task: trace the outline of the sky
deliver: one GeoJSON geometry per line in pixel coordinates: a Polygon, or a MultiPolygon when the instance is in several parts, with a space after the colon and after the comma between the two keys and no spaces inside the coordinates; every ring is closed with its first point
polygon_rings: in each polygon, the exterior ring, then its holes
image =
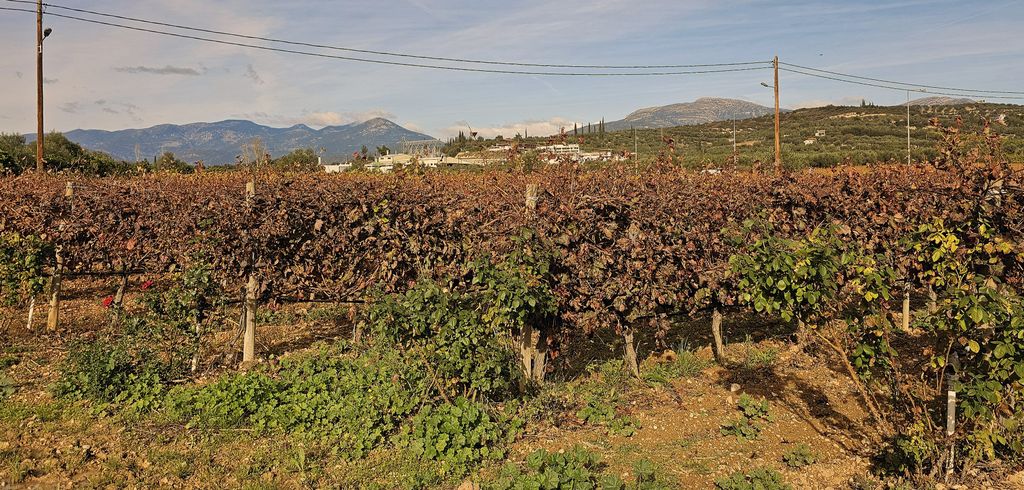
{"type": "MultiPolygon", "coordinates": [[[[292,0],[287,2],[264,0],[48,0],[53,4],[229,32],[336,46],[433,56],[535,63],[584,64],[691,64],[766,61],[777,55],[781,61],[858,75],[924,84],[988,90],[1024,91],[1024,42],[1018,32],[1024,17],[1024,2],[1015,0],[968,2],[960,0],[853,1],[585,0],[572,2],[472,0],[292,0]]],[[[736,98],[772,106],[771,70],[657,77],[558,77],[457,72],[371,64],[226,46],[48,17],[43,22],[54,31],[45,42],[45,130],[142,128],[154,125],[244,119],[279,128],[302,123],[314,127],[345,124],[380,116],[441,139],[470,128],[482,135],[551,134],[576,122],[620,119],[638,108],[690,101],[703,96],[736,98]]],[[[35,15],[0,10],[0,132],[35,133],[35,15]]],[[[780,74],[781,104],[786,108],[858,103],[899,104],[907,98],[904,92],[847,84],[785,72],[780,74]]],[[[326,53],[403,61],[410,60],[319,50],[326,53]]],[[[0,7],[33,7],[0,0],[0,7]]],[[[98,18],[52,8],[48,11],[98,18]]]]}

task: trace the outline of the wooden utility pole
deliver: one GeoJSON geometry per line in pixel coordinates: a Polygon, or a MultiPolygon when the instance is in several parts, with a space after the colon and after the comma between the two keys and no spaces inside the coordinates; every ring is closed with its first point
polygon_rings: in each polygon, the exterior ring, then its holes
{"type": "Polygon", "coordinates": [[[780,114],[779,91],[779,64],[778,55],[773,58],[774,80],[775,112],[775,124],[774,128],[775,144],[775,158],[774,162],[777,167],[781,165],[781,152],[780,129],[780,114]]]}
{"type": "Polygon", "coordinates": [[[44,171],[43,158],[43,133],[44,129],[43,112],[43,49],[42,45],[44,36],[43,31],[42,19],[43,13],[43,5],[42,0],[38,0],[37,3],[37,128],[36,169],[39,173],[44,171]]]}
{"type": "Polygon", "coordinates": [[[907,91],[907,156],[907,162],[909,166],[911,163],[911,129],[910,116],[911,118],[910,109],[911,102],[910,95],[910,91],[907,91]]]}

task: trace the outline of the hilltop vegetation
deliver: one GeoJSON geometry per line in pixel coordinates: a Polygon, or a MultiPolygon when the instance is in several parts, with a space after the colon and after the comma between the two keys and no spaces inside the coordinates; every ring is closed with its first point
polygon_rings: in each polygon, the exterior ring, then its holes
{"type": "MultiPolygon", "coordinates": [[[[783,163],[789,168],[830,167],[845,161],[855,164],[906,161],[906,106],[831,106],[796,110],[782,115],[783,163]],[[822,130],[825,136],[814,136],[822,130]]],[[[964,131],[979,131],[988,119],[992,131],[1004,136],[1001,149],[1012,162],[1024,162],[1024,106],[981,103],[949,106],[911,106],[911,154],[914,161],[934,160],[939,154],[940,135],[931,123],[933,119],[947,127],[961,117],[964,131]]],[[[659,156],[672,156],[683,165],[692,168],[722,165],[733,160],[733,124],[730,120],[711,123],[660,129],[640,129],[636,131],[636,144],[641,160],[653,161],[659,156]]],[[[758,162],[772,162],[774,149],[773,115],[736,121],[737,161],[740,166],[750,166],[758,162]]],[[[621,152],[634,151],[634,133],[630,130],[602,132],[596,124],[588,134],[585,129],[574,135],[571,128],[567,128],[566,143],[580,143],[584,152],[605,149],[621,152]]],[[[452,143],[465,150],[479,150],[496,144],[495,139],[452,143]]],[[[541,145],[562,140],[550,137],[517,138],[525,144],[541,145]]]]}

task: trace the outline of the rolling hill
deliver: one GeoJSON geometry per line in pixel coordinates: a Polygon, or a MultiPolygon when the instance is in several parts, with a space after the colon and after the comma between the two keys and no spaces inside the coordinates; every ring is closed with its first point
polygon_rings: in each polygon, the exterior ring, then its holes
{"type": "Polygon", "coordinates": [[[758,117],[773,113],[773,109],[750,102],[741,100],[724,98],[703,97],[691,102],[644,108],[635,111],[621,120],[605,123],[606,131],[615,131],[633,128],[642,129],[652,129],[701,124],[737,119],[746,119],[758,117]]]}

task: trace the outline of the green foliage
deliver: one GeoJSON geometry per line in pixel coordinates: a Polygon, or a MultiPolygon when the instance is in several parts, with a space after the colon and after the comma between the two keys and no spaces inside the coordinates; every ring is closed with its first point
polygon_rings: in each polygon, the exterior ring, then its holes
{"type": "Polygon", "coordinates": [[[619,416],[616,412],[615,405],[617,398],[614,393],[610,395],[591,395],[588,399],[586,405],[577,412],[577,417],[586,424],[606,427],[610,435],[629,437],[635,435],[640,425],[632,418],[619,416]]]}
{"type": "Polygon", "coordinates": [[[644,370],[642,376],[645,381],[652,384],[662,384],[666,385],[675,380],[686,377],[693,377],[699,374],[710,365],[710,362],[699,357],[696,353],[682,347],[676,350],[674,358],[668,360],[664,360],[654,363],[644,370]]]}
{"type": "Polygon", "coordinates": [[[407,448],[415,457],[442,462],[442,473],[447,474],[464,475],[483,461],[502,459],[505,454],[501,447],[507,436],[501,424],[492,420],[484,407],[463,397],[459,397],[454,402],[435,406],[427,405],[420,410],[402,430],[397,440],[398,445],[407,448]]]}
{"type": "Polygon", "coordinates": [[[159,359],[159,355],[146,346],[135,342],[131,338],[123,337],[114,341],[103,339],[73,345],[62,367],[60,377],[52,388],[56,396],[67,399],[89,399],[97,402],[122,404],[131,409],[144,410],[155,408],[163,395],[165,382],[171,373],[170,367],[159,359]]]}
{"type": "Polygon", "coordinates": [[[318,156],[313,149],[303,148],[305,149],[297,149],[285,155],[273,160],[271,164],[274,168],[281,171],[304,172],[314,172],[322,170],[318,156]]]}
{"type": "Polygon", "coordinates": [[[1013,241],[996,233],[986,217],[982,216],[953,227],[941,221],[920,225],[908,243],[917,254],[918,277],[938,291],[939,297],[936,310],[919,318],[917,325],[938,337],[940,344],[948,345],[949,349],[935,353],[931,363],[937,377],[951,367],[957,372],[951,387],[958,392],[960,409],[958,415],[965,423],[971,460],[990,460],[1001,454],[1024,455],[1024,440],[1019,427],[1024,418],[1024,402],[1018,394],[1024,387],[1024,300],[1014,288],[1004,284],[1003,278],[1007,265],[1020,263],[1020,252],[1016,250],[1013,241]]]}
{"type": "Polygon", "coordinates": [[[715,484],[717,489],[722,490],[790,490],[792,487],[786,483],[778,472],[768,468],[759,468],[753,470],[748,473],[735,473],[729,476],[718,479],[715,484]]]}
{"type": "Polygon", "coordinates": [[[636,476],[635,484],[628,488],[639,490],[668,490],[674,488],[678,488],[678,485],[671,484],[665,477],[659,476],[658,467],[651,461],[646,459],[642,459],[633,464],[634,473],[636,476]]]}
{"type": "Polygon", "coordinates": [[[882,472],[905,475],[918,474],[934,464],[936,460],[941,457],[940,450],[934,439],[926,428],[924,421],[918,420],[906,428],[892,440],[889,446],[880,455],[882,472]]]}
{"type": "Polygon", "coordinates": [[[29,148],[23,135],[17,134],[0,133],[0,174],[10,173],[13,174],[18,174],[34,166],[35,162],[34,157],[34,150],[29,148]]]}
{"type": "Polygon", "coordinates": [[[263,373],[233,373],[222,377],[211,384],[203,386],[177,388],[170,393],[167,401],[169,410],[174,418],[187,422],[189,426],[208,428],[236,428],[245,425],[259,413],[258,423],[264,422],[265,412],[275,408],[277,395],[280,389],[277,382],[263,373]]]}
{"type": "Polygon", "coordinates": [[[186,162],[178,159],[174,153],[170,151],[164,151],[156,160],[154,166],[154,170],[160,172],[178,173],[185,174],[194,172],[194,167],[186,162]]]}
{"type": "MultiPolygon", "coordinates": [[[[777,313],[786,321],[795,320],[809,324],[833,318],[847,311],[853,300],[869,303],[892,299],[888,287],[895,278],[895,273],[875,257],[865,254],[839,237],[840,230],[824,227],[815,229],[806,237],[799,239],[782,238],[769,229],[760,230],[765,235],[744,246],[743,253],[730,257],[730,273],[736,277],[742,302],[752,305],[756,312],[777,313]]],[[[746,236],[754,235],[757,222],[749,221],[744,224],[746,236]]]]}
{"type": "Polygon", "coordinates": [[[783,462],[788,466],[794,468],[798,468],[810,465],[817,462],[817,456],[806,443],[799,443],[783,455],[783,462]]]}
{"type": "Polygon", "coordinates": [[[210,265],[200,257],[194,257],[188,267],[176,276],[177,284],[167,290],[145,289],[140,301],[145,308],[143,312],[134,315],[119,317],[120,325],[126,334],[148,344],[162,349],[174,369],[183,372],[196,360],[204,334],[218,319],[216,313],[223,304],[224,296],[219,284],[215,279],[210,265]]]}
{"type": "Polygon", "coordinates": [[[773,367],[778,359],[779,353],[777,349],[773,347],[759,347],[755,345],[748,344],[743,362],[744,367],[751,369],[761,369],[773,367]]]}
{"type": "Polygon", "coordinates": [[[738,404],[741,414],[736,418],[725,424],[721,428],[722,435],[731,435],[744,440],[753,440],[758,438],[765,424],[772,421],[772,417],[767,400],[763,398],[756,400],[748,395],[743,393],[738,400],[738,404]]]}
{"type": "Polygon", "coordinates": [[[325,350],[315,355],[283,359],[278,373],[254,373],[229,375],[210,385],[176,389],[169,398],[172,416],[193,425],[214,428],[249,426],[261,431],[282,431],[329,443],[344,458],[358,458],[380,445],[421,402],[429,386],[420,371],[408,369],[399,353],[371,350],[358,356],[344,355],[325,350]]]}
{"type": "Polygon", "coordinates": [[[180,275],[181,284],[167,291],[147,290],[141,302],[147,307],[141,314],[121,318],[121,331],[116,335],[107,334],[95,340],[82,342],[73,346],[63,364],[60,377],[53,389],[58,397],[70,399],[89,399],[103,404],[112,403],[127,411],[146,412],[159,408],[162,404],[168,381],[185,375],[198,349],[201,332],[209,313],[220,300],[220,292],[207,266],[198,261],[180,275]]]}
{"type": "Polygon", "coordinates": [[[0,233],[0,304],[9,305],[17,304],[37,295],[43,291],[47,282],[44,269],[48,266],[54,254],[53,245],[35,236],[24,236],[14,232],[0,233]]]}
{"type": "Polygon", "coordinates": [[[552,453],[542,449],[531,453],[521,465],[507,464],[496,479],[483,485],[486,490],[499,490],[542,489],[546,490],[583,489],[623,490],[626,484],[615,475],[601,475],[603,466],[598,455],[580,446],[575,446],[563,452],[552,453]]]}
{"type": "Polygon", "coordinates": [[[473,285],[482,288],[484,314],[483,320],[499,331],[518,332],[528,325],[540,325],[548,317],[556,313],[556,301],[547,282],[550,272],[550,257],[543,246],[539,244],[532,230],[525,227],[515,239],[516,249],[496,262],[488,256],[471,264],[473,285]]]}
{"type": "Polygon", "coordinates": [[[5,371],[8,366],[2,366],[0,369],[0,402],[2,402],[14,394],[15,390],[14,381],[5,371]]]}
{"type": "Polygon", "coordinates": [[[492,399],[504,398],[516,388],[516,380],[519,374],[509,338],[496,331],[483,317],[480,310],[487,307],[478,295],[455,292],[433,281],[422,280],[406,293],[377,296],[364,317],[370,331],[378,341],[410,350],[411,355],[421,356],[424,368],[437,375],[441,390],[454,390],[466,395],[477,393],[492,399]]]}

